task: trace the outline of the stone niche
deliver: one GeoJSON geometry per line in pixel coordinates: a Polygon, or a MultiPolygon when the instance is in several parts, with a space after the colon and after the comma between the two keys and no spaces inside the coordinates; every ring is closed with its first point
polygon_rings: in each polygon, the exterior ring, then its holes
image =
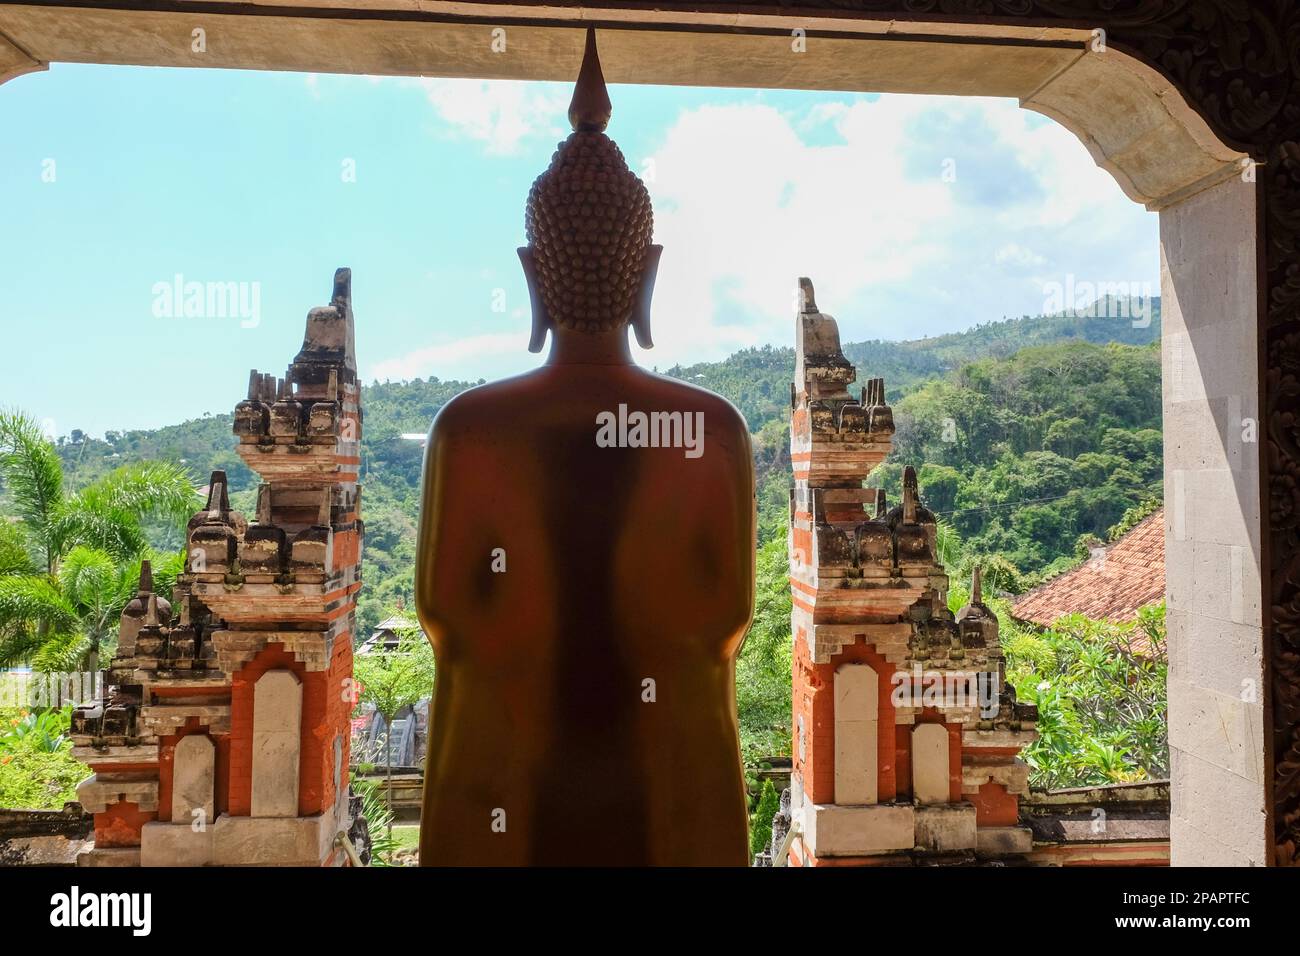
{"type": "Polygon", "coordinates": [[[181,739],[175,747],[173,761],[171,816],[173,823],[187,822],[197,818],[206,824],[214,819],[215,749],[210,737],[200,734],[191,734],[181,739]]]}
{"type": "Polygon", "coordinates": [[[302,686],[297,676],[290,669],[269,670],[259,678],[254,689],[251,816],[256,817],[296,817],[298,813],[299,773],[302,706],[302,686]]]}

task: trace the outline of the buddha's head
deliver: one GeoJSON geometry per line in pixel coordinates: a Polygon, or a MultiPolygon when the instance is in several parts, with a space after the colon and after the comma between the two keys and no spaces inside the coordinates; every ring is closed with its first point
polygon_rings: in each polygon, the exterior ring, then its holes
{"type": "Polygon", "coordinates": [[[548,168],[534,182],[527,200],[525,227],[529,245],[519,250],[532,301],[533,325],[529,348],[535,352],[541,349],[548,329],[555,335],[621,336],[630,322],[642,347],[650,348],[649,305],[661,247],[652,244],[653,216],[649,194],[641,180],[630,170],[619,148],[604,132],[612,111],[595,49],[594,30],[588,30],[585,56],[568,114],[574,131],[557,149],[548,168]]]}

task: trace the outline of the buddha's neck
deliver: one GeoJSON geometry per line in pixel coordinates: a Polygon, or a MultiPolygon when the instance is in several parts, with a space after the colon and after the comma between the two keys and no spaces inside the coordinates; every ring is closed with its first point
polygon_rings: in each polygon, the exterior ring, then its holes
{"type": "Polygon", "coordinates": [[[565,365],[634,365],[628,338],[628,326],[622,326],[618,330],[602,333],[582,333],[559,329],[552,329],[550,351],[546,362],[548,366],[565,365]]]}

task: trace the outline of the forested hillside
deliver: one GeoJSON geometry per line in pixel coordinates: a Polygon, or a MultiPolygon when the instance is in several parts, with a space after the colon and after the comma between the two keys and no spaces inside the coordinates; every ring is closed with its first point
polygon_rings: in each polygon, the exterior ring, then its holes
{"type": "Polygon", "coordinates": [[[1023,573],[1038,571],[1065,555],[1073,557],[1080,535],[1102,538],[1129,508],[1162,496],[1162,444],[1159,346],[1096,345],[1080,341],[1025,348],[1006,360],[987,359],[965,364],[942,379],[927,382],[904,397],[894,409],[897,428],[893,462],[882,469],[882,478],[896,487],[902,464],[920,464],[919,479],[927,507],[954,525],[972,554],[1001,555],[1023,573]]]}
{"type": "MultiPolygon", "coordinates": [[[[1153,298],[1151,324],[1137,328],[1127,319],[1086,316],[1029,316],[974,326],[966,331],[930,338],[902,341],[875,340],[843,344],[845,356],[857,366],[859,377],[884,377],[889,399],[892,403],[925,382],[941,377],[964,363],[984,358],[1005,358],[1026,347],[1072,341],[1106,344],[1147,345],[1160,342],[1160,300],[1153,298]]],[[[769,419],[783,420],[787,413],[794,357],[794,348],[766,346],[739,351],[724,361],[672,367],[665,372],[724,394],[738,406],[756,433],[769,419]]],[[[1122,312],[1128,307],[1122,303],[1099,311],[1122,312]]],[[[789,341],[793,342],[794,326],[792,321],[789,341]]]]}
{"type": "MultiPolygon", "coordinates": [[[[878,474],[894,498],[903,464],[918,464],[925,503],[959,530],[969,552],[1006,558],[1001,584],[1014,590],[1053,563],[1071,559],[1082,535],[1103,536],[1128,508],[1161,494],[1159,311],[1155,318],[1146,329],[1115,318],[1028,317],[978,326],[965,332],[914,341],[852,343],[844,348],[862,378],[884,376],[898,429],[895,454],[878,474]]],[[[366,528],[362,633],[400,600],[410,603],[422,449],[401,434],[425,432],[437,411],[455,394],[477,383],[431,379],[400,383],[374,383],[364,388],[363,506],[366,528]]],[[[767,347],[742,351],[723,361],[668,369],[665,373],[723,393],[743,411],[754,434],[762,506],[760,544],[783,535],[786,490],[789,485],[788,408],[794,349],[767,347]]],[[[57,441],[70,484],[80,486],[128,461],[157,460],[180,462],[201,482],[217,467],[229,473],[235,507],[252,511],[254,478],[235,451],[230,416],[224,413],[154,430],[110,432],[101,440],[75,432],[57,441]]],[[[243,395],[232,382],[230,406],[243,395]]]]}

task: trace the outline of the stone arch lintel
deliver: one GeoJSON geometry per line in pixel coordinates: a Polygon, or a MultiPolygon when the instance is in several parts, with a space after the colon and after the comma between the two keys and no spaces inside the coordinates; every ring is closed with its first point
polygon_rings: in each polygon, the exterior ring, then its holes
{"type": "Polygon", "coordinates": [[[32,57],[29,53],[2,32],[0,32],[0,84],[27,74],[47,70],[48,64],[32,57]]]}
{"type": "Polygon", "coordinates": [[[1246,155],[1225,145],[1167,77],[1117,48],[1093,52],[1091,31],[1070,24],[1055,26],[946,22],[827,15],[827,11],[794,10],[784,13],[568,8],[511,6],[510,57],[484,55],[484,28],[502,10],[499,4],[417,3],[412,0],[319,0],[311,14],[251,15],[237,11],[257,4],[233,0],[230,13],[204,15],[210,43],[201,56],[190,50],[191,16],[177,11],[68,8],[33,4],[0,7],[0,80],[44,68],[49,61],[323,72],[571,81],[581,56],[585,23],[616,24],[602,32],[602,65],[609,81],[651,84],[839,90],[1009,97],[1071,129],[1131,198],[1155,210],[1194,193],[1196,185],[1221,182],[1246,155]],[[803,53],[791,53],[788,32],[796,24],[816,33],[803,53]],[[439,22],[428,18],[451,14],[483,17],[482,22],[439,22]],[[287,31],[301,40],[287,45],[278,41],[287,31]],[[363,6],[369,18],[348,20],[363,6]],[[394,19],[374,17],[386,9],[394,19]]]}

